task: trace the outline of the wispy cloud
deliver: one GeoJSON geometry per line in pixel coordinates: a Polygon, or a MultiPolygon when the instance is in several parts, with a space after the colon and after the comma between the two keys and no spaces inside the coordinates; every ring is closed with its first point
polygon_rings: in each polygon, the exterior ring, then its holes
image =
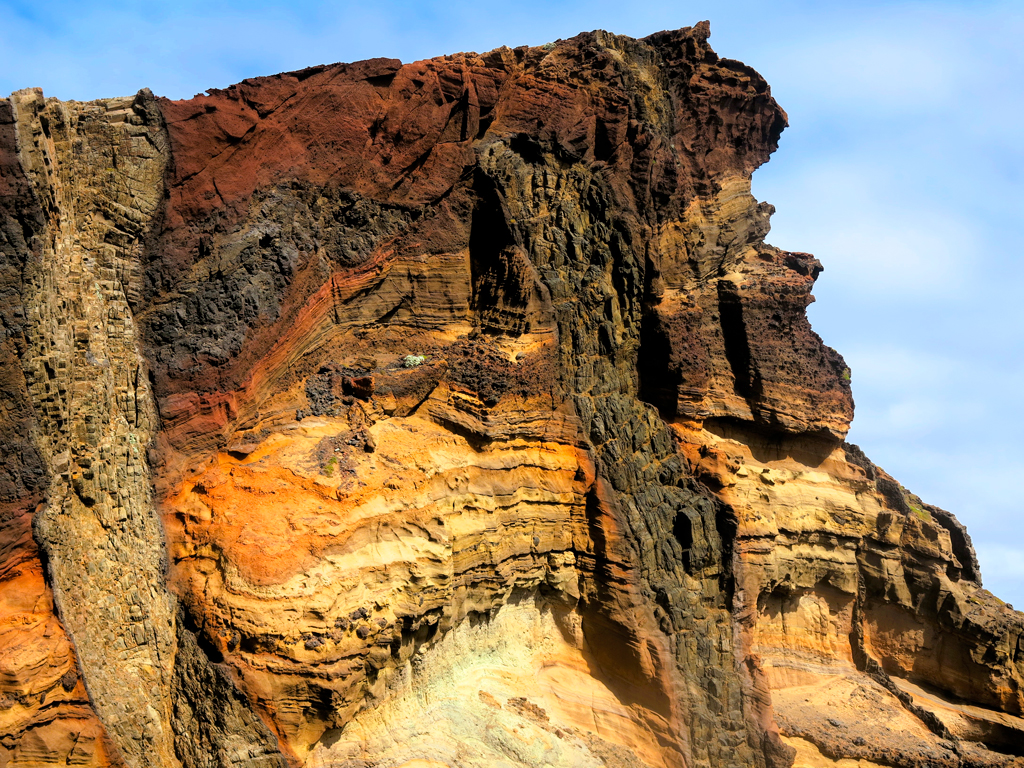
{"type": "MultiPolygon", "coordinates": [[[[754,190],[779,205],[769,240],[785,248],[814,251],[823,257],[826,273],[822,280],[822,291],[835,286],[863,301],[903,299],[910,302],[936,300],[964,290],[975,275],[962,267],[964,262],[979,259],[981,243],[972,222],[948,206],[907,194],[906,166],[883,150],[840,160],[821,150],[821,162],[806,162],[796,171],[778,170],[768,184],[763,181],[768,167],[757,173],[754,190]]],[[[779,165],[785,165],[785,154],[779,155],[779,165]]]]}

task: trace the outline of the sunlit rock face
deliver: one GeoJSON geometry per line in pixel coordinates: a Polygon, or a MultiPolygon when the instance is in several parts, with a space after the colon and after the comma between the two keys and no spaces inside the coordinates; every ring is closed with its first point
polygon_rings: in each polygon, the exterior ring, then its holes
{"type": "Polygon", "coordinates": [[[22,90],[0,105],[1,433],[7,450],[0,466],[0,763],[7,765],[312,766],[998,766],[1021,764],[1024,618],[984,591],[968,535],[950,514],[922,502],[843,440],[853,414],[849,368],[811,331],[805,312],[821,263],[765,244],[772,207],[750,196],[750,175],[774,150],[787,119],[759,74],[710,50],[704,25],[636,40],[597,32],[540,47],[462,54],[410,64],[380,59],[260,78],[175,103],[149,94],[80,105],[22,90]]]}

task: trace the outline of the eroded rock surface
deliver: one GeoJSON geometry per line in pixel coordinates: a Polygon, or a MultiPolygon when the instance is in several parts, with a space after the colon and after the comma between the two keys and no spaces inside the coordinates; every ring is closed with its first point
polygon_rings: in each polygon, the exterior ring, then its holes
{"type": "Polygon", "coordinates": [[[635,40],[598,31],[544,46],[455,55],[411,64],[382,59],[259,78],[176,103],[148,94],[80,105],[22,90],[0,105],[2,473],[0,763],[192,766],[557,766],[1024,765],[1024,619],[983,589],[969,536],[951,514],[924,503],[843,440],[853,415],[849,368],[811,331],[805,312],[821,263],[765,244],[772,208],[750,195],[750,175],[775,149],[787,119],[758,73],[709,49],[707,24],[635,40]]]}

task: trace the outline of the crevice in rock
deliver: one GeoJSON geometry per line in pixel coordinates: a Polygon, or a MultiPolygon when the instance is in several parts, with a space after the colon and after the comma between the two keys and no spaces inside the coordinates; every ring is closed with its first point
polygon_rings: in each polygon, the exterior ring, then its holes
{"type": "Polygon", "coordinates": [[[187,610],[179,603],[177,627],[177,647],[171,691],[175,732],[174,745],[176,755],[183,768],[287,768],[288,762],[281,752],[277,737],[256,714],[252,705],[236,686],[227,667],[218,663],[223,657],[203,633],[187,610]]]}
{"type": "Polygon", "coordinates": [[[742,301],[734,285],[721,279],[717,284],[718,290],[719,308],[725,353],[734,377],[736,392],[754,407],[763,394],[760,376],[750,354],[750,341],[747,335],[743,314],[742,301]]]}
{"type": "Polygon", "coordinates": [[[640,344],[637,360],[637,369],[639,386],[638,395],[640,399],[654,406],[666,421],[671,421],[677,414],[677,391],[680,384],[678,371],[672,367],[672,348],[669,336],[655,311],[649,309],[643,313],[640,332],[640,344]]]}

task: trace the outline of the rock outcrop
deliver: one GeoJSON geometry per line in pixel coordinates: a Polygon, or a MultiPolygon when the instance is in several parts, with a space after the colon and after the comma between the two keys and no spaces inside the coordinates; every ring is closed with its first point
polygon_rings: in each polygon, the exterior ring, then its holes
{"type": "Polygon", "coordinates": [[[950,513],[924,503],[844,440],[853,414],[849,368],[811,329],[805,313],[821,263],[765,244],[772,208],[750,195],[750,175],[774,150],[787,118],[756,71],[712,52],[707,24],[635,40],[598,31],[544,46],[449,56],[411,64],[379,59],[260,78],[175,103],[143,91],[131,98],[67,104],[28,90],[0,103],[0,432],[5,450],[0,468],[0,763],[5,765],[242,766],[970,766],[1024,766],[1024,617],[984,590],[968,534],[950,513]]]}

